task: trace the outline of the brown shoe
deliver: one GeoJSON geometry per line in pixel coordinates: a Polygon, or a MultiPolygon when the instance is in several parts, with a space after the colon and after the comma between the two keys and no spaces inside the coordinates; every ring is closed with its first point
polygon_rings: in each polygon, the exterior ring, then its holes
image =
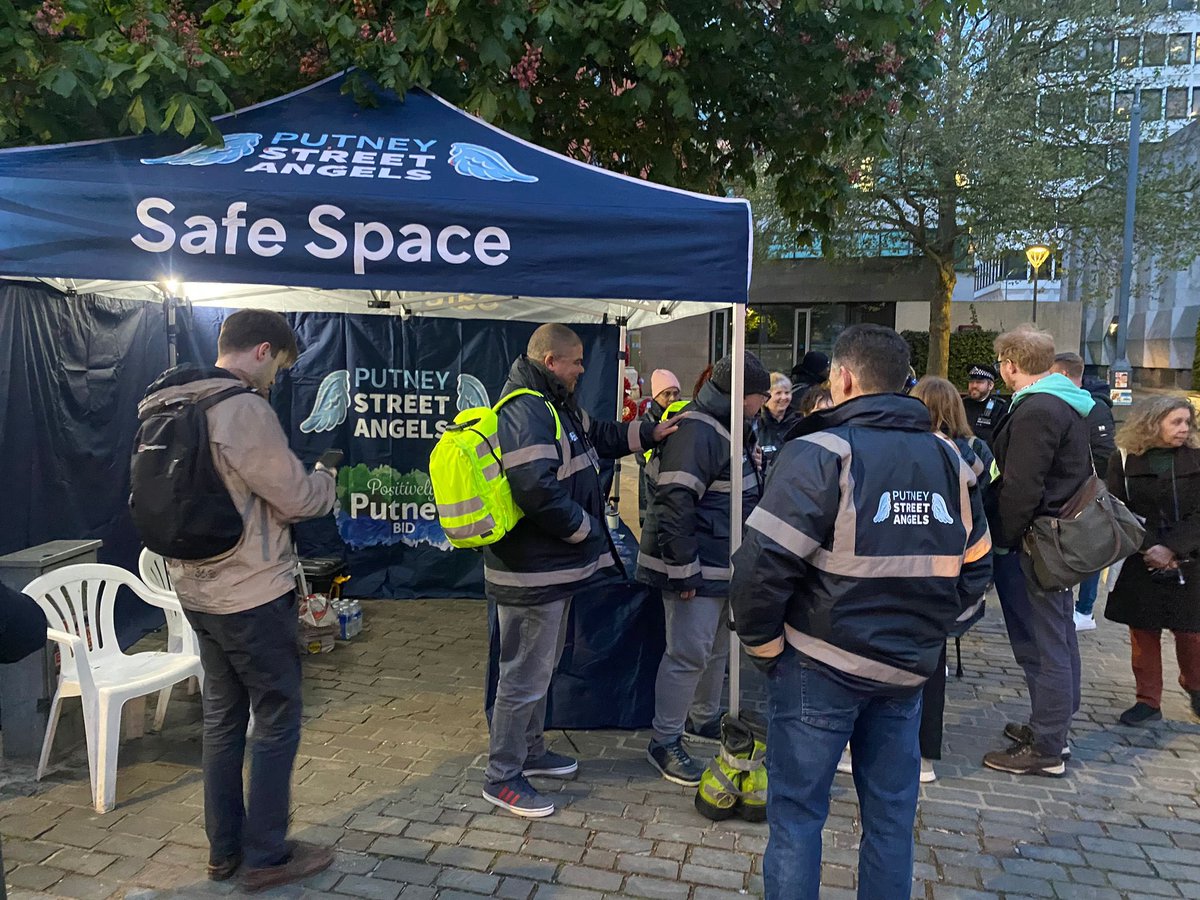
{"type": "Polygon", "coordinates": [[[291,855],[285,863],[276,866],[257,868],[246,868],[242,874],[241,885],[246,892],[255,892],[269,888],[302,881],[326,869],[334,862],[335,856],[333,849],[295,840],[292,844],[291,855]]]}

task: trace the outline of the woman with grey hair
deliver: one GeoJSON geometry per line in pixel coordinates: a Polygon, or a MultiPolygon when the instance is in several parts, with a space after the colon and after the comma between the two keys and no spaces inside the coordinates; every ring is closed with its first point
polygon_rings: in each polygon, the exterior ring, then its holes
{"type": "Polygon", "coordinates": [[[1132,666],[1136,684],[1136,703],[1119,717],[1122,725],[1137,726],[1162,719],[1161,700],[1163,688],[1161,634],[1164,629],[1173,632],[1180,673],[1180,684],[1189,695],[1192,710],[1200,717],[1200,574],[1192,564],[1200,555],[1200,438],[1196,426],[1196,414],[1186,396],[1158,396],[1138,404],[1116,435],[1119,452],[1111,458],[1106,478],[1109,489],[1146,522],[1146,537],[1141,552],[1126,560],[1105,607],[1106,619],[1130,626],[1132,666]]]}

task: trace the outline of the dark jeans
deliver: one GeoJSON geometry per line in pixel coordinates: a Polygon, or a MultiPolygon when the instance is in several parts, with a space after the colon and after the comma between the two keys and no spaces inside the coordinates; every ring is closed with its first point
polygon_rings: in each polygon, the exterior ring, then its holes
{"type": "Polygon", "coordinates": [[[1099,582],[1101,573],[1097,572],[1086,579],[1078,586],[1078,596],[1074,609],[1081,615],[1092,615],[1098,592],[1099,582]]]}
{"type": "Polygon", "coordinates": [[[859,850],[858,897],[862,900],[909,897],[914,867],[913,828],[918,800],[920,761],[918,745],[921,693],[918,689],[899,697],[882,696],[848,687],[796,651],[788,647],[769,677],[768,812],[769,840],[763,862],[766,900],[819,900],[823,828],[829,812],[830,789],[842,750],[849,741],[854,764],[853,778],[859,798],[863,833],[859,850]]]}
{"type": "Polygon", "coordinates": [[[1038,586],[1024,554],[1018,550],[994,557],[995,583],[1013,654],[1025,675],[1031,706],[1030,726],[1035,735],[1035,747],[1042,756],[1058,756],[1066,745],[1071,719],[1079,707],[1081,674],[1077,638],[1073,617],[1074,605],[1070,590],[1048,592],[1038,586]]]}
{"type": "Polygon", "coordinates": [[[944,644],[937,668],[922,688],[922,706],[919,737],[920,754],[922,758],[930,760],[941,760],[946,684],[946,672],[947,656],[944,644]]]}
{"type": "Polygon", "coordinates": [[[287,859],[286,837],[289,817],[291,775],[300,737],[302,702],[296,597],[289,593],[266,604],[241,612],[223,615],[184,611],[198,637],[204,673],[203,707],[204,711],[203,762],[206,831],[210,844],[210,862],[219,862],[241,855],[249,868],[275,865],[287,859]],[[251,707],[255,717],[248,793],[244,789],[242,775],[251,707]]]}

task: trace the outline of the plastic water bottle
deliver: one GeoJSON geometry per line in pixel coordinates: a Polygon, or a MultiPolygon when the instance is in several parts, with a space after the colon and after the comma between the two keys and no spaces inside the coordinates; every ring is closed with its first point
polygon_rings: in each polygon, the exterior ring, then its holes
{"type": "Polygon", "coordinates": [[[338,629],[338,635],[341,640],[349,640],[352,636],[352,612],[347,601],[341,600],[335,601],[335,609],[337,617],[338,629]]]}
{"type": "Polygon", "coordinates": [[[360,602],[356,599],[351,601],[352,618],[353,626],[353,635],[357,636],[361,633],[363,626],[363,610],[360,602]]]}

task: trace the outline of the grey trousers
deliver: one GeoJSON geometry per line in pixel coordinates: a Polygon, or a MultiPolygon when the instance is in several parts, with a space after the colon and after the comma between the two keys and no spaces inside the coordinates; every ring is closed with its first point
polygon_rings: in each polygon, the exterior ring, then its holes
{"type": "Polygon", "coordinates": [[[727,597],[696,597],[683,601],[677,592],[663,590],[663,597],[666,627],[666,649],[658,670],[655,691],[655,716],[652,724],[654,741],[668,742],[682,736],[689,711],[696,723],[708,722],[718,716],[730,646],[727,597]]]}
{"type": "Polygon", "coordinates": [[[543,734],[549,685],[564,646],[571,598],[535,606],[497,606],[500,647],[499,676],[490,727],[489,760],[485,775],[487,782],[494,784],[520,776],[527,760],[539,758],[546,750],[543,734]]]}

